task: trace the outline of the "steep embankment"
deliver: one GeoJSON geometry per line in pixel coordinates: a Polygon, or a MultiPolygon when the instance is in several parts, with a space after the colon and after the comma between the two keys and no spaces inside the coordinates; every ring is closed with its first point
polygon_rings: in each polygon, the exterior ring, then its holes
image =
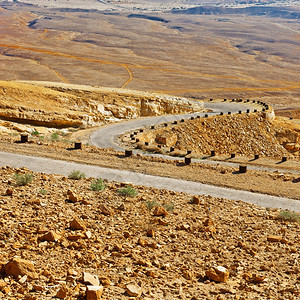
{"type": "Polygon", "coordinates": [[[111,90],[103,88],[94,88],[85,86],[63,85],[64,84],[57,85],[49,83],[44,85],[36,83],[35,85],[26,83],[14,82],[0,82],[0,119],[4,120],[48,127],[61,128],[74,126],[86,128],[95,126],[124,119],[130,119],[142,116],[151,116],[178,113],[186,113],[204,110],[202,101],[193,101],[185,98],[175,97],[117,89],[111,90]]]}
{"type": "Polygon", "coordinates": [[[160,145],[168,147],[173,147],[180,150],[191,150],[195,153],[207,155],[211,150],[215,150],[217,155],[235,153],[249,156],[250,155],[259,154],[263,156],[279,157],[288,154],[287,149],[296,155],[299,155],[300,130],[282,121],[270,121],[263,117],[263,114],[243,114],[241,115],[221,116],[199,119],[190,120],[167,128],[162,128],[155,130],[149,130],[138,136],[140,142],[138,146],[143,147],[145,141],[155,145],[160,145]]]}

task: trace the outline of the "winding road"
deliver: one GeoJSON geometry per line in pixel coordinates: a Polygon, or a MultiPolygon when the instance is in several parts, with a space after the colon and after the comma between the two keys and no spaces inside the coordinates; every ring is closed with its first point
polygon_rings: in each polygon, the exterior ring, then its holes
{"type": "MultiPolygon", "coordinates": [[[[157,188],[162,188],[182,192],[199,195],[203,194],[256,204],[265,207],[287,209],[300,212],[300,201],[292,199],[285,198],[239,190],[209,185],[191,181],[155,176],[128,171],[82,164],[40,157],[17,154],[14,153],[0,152],[0,165],[4,166],[9,165],[13,167],[26,167],[36,172],[44,172],[50,174],[59,174],[67,176],[72,170],[79,170],[85,173],[89,177],[100,177],[104,179],[132,183],[136,185],[140,185],[157,188]]],[[[138,119],[106,126],[95,131],[91,136],[91,143],[96,146],[101,147],[111,147],[120,150],[124,150],[116,143],[116,138],[121,134],[127,131],[165,122],[171,122],[178,119],[194,117],[199,115],[203,117],[203,113],[193,113],[195,114],[176,115],[172,115],[138,119]]],[[[253,104],[247,103],[230,103],[226,102],[220,103],[206,102],[205,107],[214,111],[206,114],[212,115],[229,112],[234,113],[240,110],[244,111],[248,109],[254,110],[253,104]]]]}
{"type": "Polygon", "coordinates": [[[175,115],[166,115],[154,117],[149,117],[112,124],[102,127],[93,133],[90,138],[90,144],[91,144],[97,147],[108,148],[112,148],[116,150],[121,151],[125,148],[118,145],[117,140],[118,136],[126,132],[148,127],[154,125],[161,124],[167,122],[172,122],[176,120],[185,119],[198,116],[203,117],[207,114],[208,115],[217,115],[222,112],[225,114],[229,112],[236,113],[240,110],[244,112],[248,109],[254,110],[257,106],[249,103],[229,102],[204,102],[205,109],[211,110],[211,112],[199,113],[195,113],[175,115]]]}
{"type": "MultiPolygon", "coordinates": [[[[89,143],[97,147],[104,148],[112,148],[118,151],[123,151],[126,149],[117,142],[119,136],[125,133],[159,124],[168,123],[172,122],[176,120],[187,119],[198,116],[203,117],[207,114],[208,116],[217,115],[221,113],[226,114],[229,112],[233,113],[237,113],[240,111],[245,112],[249,110],[253,112],[256,109],[261,112],[262,106],[252,102],[227,102],[204,102],[205,108],[211,112],[174,115],[166,115],[162,116],[141,118],[136,120],[124,121],[104,126],[93,132],[93,133],[90,137],[89,143]]],[[[269,171],[273,172],[278,170],[298,174],[299,172],[290,169],[265,167],[266,166],[248,165],[247,168],[251,170],[264,171],[269,171]]],[[[194,159],[194,161],[209,164],[217,164],[230,167],[238,167],[240,163],[236,163],[227,161],[218,161],[207,158],[205,159],[194,159]]],[[[183,160],[183,158],[169,156],[169,155],[147,153],[139,149],[134,149],[133,154],[142,153],[144,155],[160,157],[172,160],[183,160]]]]}

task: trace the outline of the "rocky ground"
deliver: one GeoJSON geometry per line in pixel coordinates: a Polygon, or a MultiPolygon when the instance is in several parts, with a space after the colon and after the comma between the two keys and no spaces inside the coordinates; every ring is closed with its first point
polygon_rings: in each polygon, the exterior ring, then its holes
{"type": "MultiPolygon", "coordinates": [[[[135,136],[139,140],[135,144],[136,147],[149,150],[156,151],[158,146],[168,149],[174,147],[173,156],[178,152],[190,150],[195,155],[209,155],[213,149],[217,155],[225,154],[229,155],[232,153],[250,157],[256,154],[262,156],[277,157],[288,156],[290,152],[294,157],[299,157],[300,143],[300,128],[299,124],[280,120],[281,119],[271,120],[264,118],[263,113],[257,113],[255,114],[240,114],[213,117],[190,120],[166,127],[161,127],[155,130],[148,130],[135,136]],[[149,144],[145,147],[145,142],[149,144]]],[[[122,141],[126,141],[127,136],[125,135],[122,141]]]]}
{"type": "Polygon", "coordinates": [[[4,167],[0,169],[2,183],[0,190],[1,211],[0,252],[2,264],[0,286],[1,299],[51,299],[55,297],[62,299],[99,299],[103,288],[102,299],[126,299],[130,297],[142,299],[297,299],[299,295],[299,222],[284,220],[290,217],[295,221],[300,217],[291,213],[267,210],[253,205],[205,196],[196,197],[186,194],[135,186],[129,189],[125,184],[114,182],[103,182],[106,188],[101,191],[91,190],[92,178],[76,180],[56,175],[33,174],[28,170],[4,167]],[[32,174],[32,182],[23,186],[16,185],[25,174],[32,174]]]}

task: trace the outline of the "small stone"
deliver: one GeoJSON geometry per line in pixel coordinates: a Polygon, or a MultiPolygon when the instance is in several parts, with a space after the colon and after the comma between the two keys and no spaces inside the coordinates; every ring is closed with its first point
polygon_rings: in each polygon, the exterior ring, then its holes
{"type": "Polygon", "coordinates": [[[87,272],[83,272],[83,281],[86,285],[99,286],[100,283],[98,277],[99,276],[93,275],[87,272]]]}
{"type": "Polygon", "coordinates": [[[81,239],[85,237],[84,235],[79,233],[80,234],[71,234],[67,236],[68,240],[73,241],[75,241],[81,239]]]}
{"type": "Polygon", "coordinates": [[[13,190],[9,188],[7,189],[5,194],[9,196],[12,196],[13,194],[13,190]]]}
{"type": "Polygon", "coordinates": [[[148,229],[147,232],[147,236],[150,237],[154,237],[155,235],[155,233],[153,229],[148,229]]]}
{"type": "Polygon", "coordinates": [[[105,216],[109,216],[114,214],[114,213],[113,209],[112,209],[106,205],[102,204],[103,205],[100,205],[101,214],[102,212],[105,216]]]}
{"type": "Polygon", "coordinates": [[[61,299],[65,299],[67,296],[69,291],[67,287],[64,285],[58,290],[58,291],[56,295],[57,298],[61,299]]]}
{"type": "Polygon", "coordinates": [[[99,286],[88,285],[86,288],[86,299],[89,300],[100,300],[103,292],[103,286],[99,286]]]}
{"type": "Polygon", "coordinates": [[[113,251],[118,251],[116,252],[122,251],[122,245],[120,244],[115,244],[112,250],[113,251]]]}
{"type": "Polygon", "coordinates": [[[41,285],[37,284],[33,286],[34,290],[37,291],[44,291],[45,287],[41,285]]]}
{"type": "Polygon", "coordinates": [[[218,267],[213,267],[206,271],[206,276],[213,280],[217,282],[225,282],[228,280],[229,276],[229,271],[225,268],[221,266],[216,266],[218,267]]]}
{"type": "Polygon", "coordinates": [[[267,241],[274,242],[280,242],[282,240],[282,236],[271,235],[267,237],[267,241]]]}
{"type": "Polygon", "coordinates": [[[147,267],[151,267],[152,266],[151,262],[148,261],[143,259],[140,259],[136,261],[136,264],[139,265],[147,267]]]}
{"type": "Polygon", "coordinates": [[[125,206],[123,202],[117,209],[121,211],[125,211],[125,206]]]}
{"type": "Polygon", "coordinates": [[[159,247],[160,246],[156,243],[154,242],[152,243],[148,243],[148,245],[147,246],[153,249],[158,249],[159,247]]]}
{"type": "Polygon", "coordinates": [[[104,276],[105,277],[100,277],[101,284],[104,286],[108,286],[111,285],[112,282],[111,281],[109,278],[104,276]]]}
{"type": "Polygon", "coordinates": [[[75,218],[71,221],[70,225],[70,229],[75,230],[85,230],[86,228],[82,221],[81,221],[76,218],[75,218]]]}
{"type": "Polygon", "coordinates": [[[80,201],[81,199],[74,191],[70,190],[69,189],[67,193],[69,201],[75,203],[80,201]]]}
{"type": "Polygon", "coordinates": [[[142,291],[140,287],[136,285],[131,284],[127,284],[129,285],[126,285],[126,294],[127,292],[128,296],[133,297],[139,297],[142,293],[142,291]]]}
{"type": "Polygon", "coordinates": [[[265,276],[258,275],[249,273],[245,273],[244,272],[243,277],[247,282],[254,283],[259,283],[264,282],[265,278],[265,276]]]}
{"type": "Polygon", "coordinates": [[[84,234],[84,235],[87,239],[91,239],[92,235],[93,234],[89,231],[86,231],[84,234]]]}
{"type": "Polygon", "coordinates": [[[57,242],[59,240],[60,236],[53,231],[50,231],[44,235],[39,237],[38,240],[42,242],[44,241],[57,242]]]}
{"type": "Polygon", "coordinates": [[[194,195],[191,202],[194,204],[200,204],[201,202],[201,200],[199,196],[194,195]]]}
{"type": "Polygon", "coordinates": [[[29,276],[25,275],[23,276],[19,279],[19,283],[22,284],[24,284],[26,281],[28,277],[29,276]]]}
{"type": "Polygon", "coordinates": [[[158,224],[164,226],[168,226],[169,224],[169,223],[161,219],[159,219],[158,222],[158,224]]]}
{"type": "Polygon", "coordinates": [[[157,278],[159,276],[152,270],[147,270],[145,273],[146,275],[153,278],[157,278]]]}
{"type": "Polygon", "coordinates": [[[153,212],[154,216],[162,216],[166,217],[164,216],[168,215],[168,213],[165,208],[164,208],[161,206],[156,206],[153,212]]]}
{"type": "Polygon", "coordinates": [[[213,220],[209,218],[207,218],[203,223],[204,226],[213,226],[214,224],[213,220]]]}
{"type": "Polygon", "coordinates": [[[13,258],[10,262],[5,265],[4,269],[7,275],[11,275],[15,278],[18,278],[19,276],[23,276],[26,275],[30,278],[35,279],[39,278],[35,270],[35,268],[32,262],[19,258],[15,257],[17,258],[13,258]]]}
{"type": "Polygon", "coordinates": [[[140,246],[144,247],[148,245],[148,242],[144,239],[143,238],[139,238],[138,243],[140,246]]]}
{"type": "Polygon", "coordinates": [[[194,272],[189,270],[183,270],[183,277],[187,280],[192,280],[194,277],[194,272]]]}
{"type": "Polygon", "coordinates": [[[125,238],[129,238],[130,237],[130,233],[128,232],[124,232],[123,235],[125,238]]]}
{"type": "Polygon", "coordinates": [[[76,277],[78,274],[79,273],[75,270],[73,269],[69,269],[67,270],[67,274],[68,276],[72,276],[76,277]]]}

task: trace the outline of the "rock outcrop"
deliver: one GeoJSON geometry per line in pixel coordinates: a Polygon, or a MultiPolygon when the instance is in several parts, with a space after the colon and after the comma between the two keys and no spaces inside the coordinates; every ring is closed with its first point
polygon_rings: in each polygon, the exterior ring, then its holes
{"type": "MultiPolygon", "coordinates": [[[[0,82],[0,119],[13,122],[19,122],[36,126],[43,126],[51,128],[61,128],[74,127],[87,128],[124,119],[133,119],[142,116],[154,116],[167,114],[197,112],[203,110],[203,102],[191,100],[185,98],[138,92],[128,90],[124,91],[115,89],[110,91],[104,88],[81,87],[69,85],[65,87],[42,86],[37,84],[33,84],[16,82],[0,82]]],[[[10,126],[6,123],[0,124],[6,132],[10,126]]]]}

